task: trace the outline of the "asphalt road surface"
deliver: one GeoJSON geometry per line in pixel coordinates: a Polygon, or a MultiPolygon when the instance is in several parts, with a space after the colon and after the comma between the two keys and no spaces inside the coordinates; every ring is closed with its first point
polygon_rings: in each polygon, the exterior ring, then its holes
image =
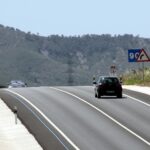
{"type": "Polygon", "coordinates": [[[143,94],[139,96],[136,92],[129,92],[125,90],[124,93],[129,95],[124,95],[123,98],[109,97],[103,97],[100,99],[94,98],[94,91],[92,86],[82,86],[68,87],[49,87],[27,88],[15,88],[7,90],[0,90],[0,97],[12,108],[17,105],[19,116],[24,123],[28,128],[35,136],[39,142],[45,150],[56,149],[54,150],[66,149],[97,150],[150,150],[150,101],[148,101],[149,97],[143,94]]]}

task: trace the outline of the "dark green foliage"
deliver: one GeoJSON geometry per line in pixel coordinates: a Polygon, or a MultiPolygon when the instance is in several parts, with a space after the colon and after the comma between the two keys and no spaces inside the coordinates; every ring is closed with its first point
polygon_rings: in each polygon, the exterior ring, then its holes
{"type": "Polygon", "coordinates": [[[146,50],[150,50],[150,39],[146,39],[131,35],[124,35],[112,36],[108,34],[98,35],[94,35],[72,36],[68,37],[56,35],[52,35],[47,37],[44,37],[30,33],[31,32],[25,33],[17,29],[6,27],[0,24],[0,84],[7,85],[10,81],[14,79],[18,80],[22,80],[30,86],[44,86],[51,85],[49,86],[60,85],[91,85],[93,75],[105,75],[109,74],[111,65],[116,65],[117,69],[117,74],[121,74],[131,68],[135,68],[139,66],[136,64],[129,64],[128,62],[127,53],[128,49],[135,48],[145,48],[146,50]]]}

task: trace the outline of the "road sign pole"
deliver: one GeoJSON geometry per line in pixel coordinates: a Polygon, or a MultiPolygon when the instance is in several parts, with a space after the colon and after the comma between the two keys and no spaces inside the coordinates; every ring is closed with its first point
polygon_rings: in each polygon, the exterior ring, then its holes
{"type": "Polygon", "coordinates": [[[145,66],[144,65],[144,61],[143,64],[143,84],[145,84],[144,73],[145,66]]]}

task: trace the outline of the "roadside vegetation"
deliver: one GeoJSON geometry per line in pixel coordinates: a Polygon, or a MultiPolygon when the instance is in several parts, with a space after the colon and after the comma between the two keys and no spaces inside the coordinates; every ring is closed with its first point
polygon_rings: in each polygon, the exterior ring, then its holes
{"type": "Polygon", "coordinates": [[[137,85],[150,86],[150,68],[145,68],[143,73],[143,69],[135,70],[133,70],[123,75],[123,84],[128,85],[137,85]]]}
{"type": "MultiPolygon", "coordinates": [[[[55,86],[78,85],[91,85],[93,75],[97,76],[102,75],[108,75],[110,71],[110,66],[116,65],[118,75],[122,74],[131,68],[127,60],[127,54],[128,49],[133,48],[139,48],[144,47],[150,54],[150,39],[132,35],[128,34],[120,35],[100,34],[102,35],[91,34],[76,36],[52,35],[45,37],[38,34],[33,34],[30,32],[26,33],[18,29],[10,27],[6,27],[0,24],[0,85],[8,85],[11,80],[21,80],[26,83],[30,86],[55,86]]],[[[131,83],[134,81],[130,80],[129,83],[131,83]]],[[[140,82],[142,77],[140,75],[140,82]]],[[[135,68],[139,66],[135,66],[135,68]]],[[[131,78],[127,78],[128,80],[131,78]]]]}

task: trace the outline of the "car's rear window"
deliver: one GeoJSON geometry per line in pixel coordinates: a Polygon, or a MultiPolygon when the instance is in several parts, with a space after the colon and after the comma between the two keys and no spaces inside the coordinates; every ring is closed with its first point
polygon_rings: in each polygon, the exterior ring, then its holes
{"type": "Polygon", "coordinates": [[[120,81],[116,78],[112,78],[108,77],[109,78],[104,78],[103,83],[110,83],[115,84],[113,83],[118,83],[120,81]]]}

